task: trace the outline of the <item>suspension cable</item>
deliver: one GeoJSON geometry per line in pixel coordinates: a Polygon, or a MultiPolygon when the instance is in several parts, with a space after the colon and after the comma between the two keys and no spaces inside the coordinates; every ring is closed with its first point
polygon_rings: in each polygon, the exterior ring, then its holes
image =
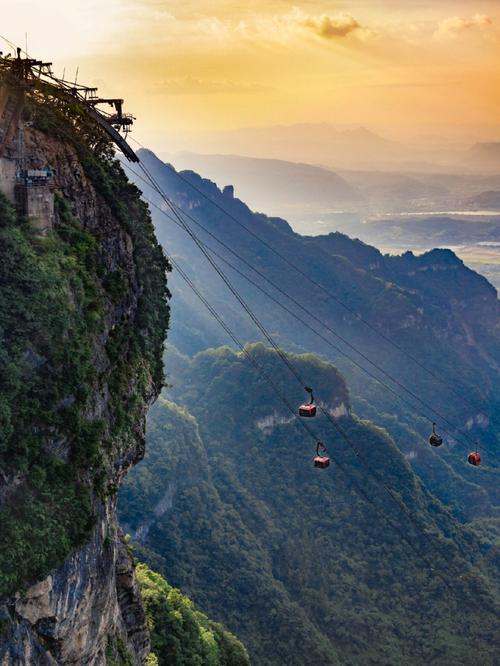
{"type": "MultiPolygon", "coordinates": [[[[271,377],[250,353],[243,343],[239,340],[216,310],[201,293],[175,260],[167,255],[169,261],[203,304],[256,369],[259,375],[269,382],[275,393],[279,397],[286,407],[299,422],[307,434],[317,444],[318,440],[311,428],[301,419],[297,416],[296,411],[279,389],[277,385],[271,377]]],[[[409,538],[403,533],[399,527],[385,512],[380,510],[376,503],[369,496],[365,490],[353,476],[347,472],[346,467],[334,456],[333,461],[350,481],[356,493],[370,505],[377,515],[383,519],[400,537],[412,550],[418,559],[422,560],[429,570],[443,582],[450,591],[456,591],[448,580],[439,573],[425,555],[420,552],[409,538]]],[[[414,524],[418,531],[427,539],[427,535],[414,524]]]]}
{"type": "MultiPolygon", "coordinates": [[[[194,190],[242,228],[288,265],[326,294],[337,303],[396,349],[403,354],[428,374],[448,387],[450,391],[475,410],[479,408],[471,402],[470,399],[460,393],[448,382],[440,375],[430,369],[389,336],[375,326],[331,291],[305,272],[296,264],[280,252],[210,196],[184,176],[177,170],[173,169],[173,173],[182,181],[194,190]]],[[[147,150],[134,136],[130,138],[140,147],[147,150]]]]}
{"type": "MultiPolygon", "coordinates": [[[[156,209],[183,229],[186,229],[178,220],[178,213],[184,215],[220,244],[295,305],[370,364],[408,394],[450,427],[454,432],[460,434],[468,445],[477,445],[466,433],[462,433],[463,428],[456,425],[395,378],[327,324],[320,319],[312,312],[248,262],[225,243],[219,239],[194,218],[169,199],[169,209],[176,208],[176,219],[173,218],[163,209],[144,197],[156,209]]],[[[280,307],[299,321],[327,344],[345,357],[357,367],[389,391],[399,400],[407,405],[424,419],[431,420],[428,415],[421,412],[407,399],[402,396],[390,386],[325,337],[304,320],[265,290],[214,250],[200,241],[199,242],[208,250],[263,293],[280,307]]],[[[158,184],[154,187],[150,181],[142,177],[127,164],[128,169],[161,196],[158,184]]],[[[443,428],[442,432],[448,435],[453,440],[457,440],[457,435],[443,428]]],[[[496,457],[496,453],[483,446],[491,456],[496,457]]]]}

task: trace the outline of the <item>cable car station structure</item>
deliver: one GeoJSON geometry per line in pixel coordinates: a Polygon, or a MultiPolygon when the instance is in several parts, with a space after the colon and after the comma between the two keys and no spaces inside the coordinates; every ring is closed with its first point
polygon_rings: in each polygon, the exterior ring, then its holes
{"type": "Polygon", "coordinates": [[[54,200],[53,170],[49,164],[34,164],[26,150],[24,137],[25,131],[31,124],[27,110],[30,101],[39,101],[57,106],[64,105],[99,128],[132,163],[140,160],[127,142],[126,137],[134,121],[133,116],[123,112],[123,100],[102,98],[98,94],[98,89],[70,82],[55,76],[50,63],[23,56],[19,47],[15,56],[0,53],[0,181],[2,191],[34,225],[42,231],[53,226],[54,200]]]}

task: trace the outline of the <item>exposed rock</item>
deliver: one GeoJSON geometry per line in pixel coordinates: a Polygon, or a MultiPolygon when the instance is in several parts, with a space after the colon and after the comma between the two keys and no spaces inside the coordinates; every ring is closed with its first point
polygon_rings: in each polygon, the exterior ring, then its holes
{"type": "Polygon", "coordinates": [[[122,639],[134,664],[143,664],[149,651],[149,635],[134,572],[132,560],[116,524],[114,503],[108,503],[89,542],[69,558],[62,567],[6,605],[10,622],[0,647],[0,666],[28,666],[34,664],[52,664],[102,666],[106,664],[106,652],[110,637],[122,639]]]}
{"type": "Polygon", "coordinates": [[[294,416],[286,416],[280,415],[275,412],[274,413],[261,418],[256,421],[255,424],[258,429],[267,432],[271,431],[277,426],[290,423],[294,421],[294,416]]]}

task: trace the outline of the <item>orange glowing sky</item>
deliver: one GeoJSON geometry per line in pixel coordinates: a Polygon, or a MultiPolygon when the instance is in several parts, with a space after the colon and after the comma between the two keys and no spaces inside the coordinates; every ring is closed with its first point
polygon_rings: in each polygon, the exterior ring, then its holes
{"type": "Polygon", "coordinates": [[[472,132],[500,140],[500,0],[463,1],[459,0],[386,0],[382,3],[359,0],[348,2],[304,0],[291,3],[280,0],[229,1],[225,0],[65,0],[18,0],[14,3],[1,0],[1,33],[22,45],[27,30],[30,52],[53,61],[57,75],[64,69],[73,76],[78,64],[81,82],[99,85],[103,94],[121,95],[138,118],[137,135],[160,144],[197,131],[306,122],[325,122],[383,127],[389,132],[437,132],[455,137],[472,132]]]}

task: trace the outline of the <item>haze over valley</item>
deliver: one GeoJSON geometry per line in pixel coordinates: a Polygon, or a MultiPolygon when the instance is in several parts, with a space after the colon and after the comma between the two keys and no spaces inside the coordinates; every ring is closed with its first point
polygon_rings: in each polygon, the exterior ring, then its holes
{"type": "Polygon", "coordinates": [[[384,252],[399,253],[409,250],[420,252],[437,247],[451,247],[467,264],[488,276],[496,286],[500,286],[500,258],[498,245],[500,224],[500,165],[496,171],[468,169],[432,172],[438,167],[429,164],[425,172],[402,170],[329,169],[311,164],[266,158],[244,157],[236,155],[208,155],[189,153],[176,153],[162,156],[179,169],[191,169],[223,186],[233,184],[236,194],[256,210],[286,219],[299,234],[319,235],[340,231],[377,246],[384,252]]]}

